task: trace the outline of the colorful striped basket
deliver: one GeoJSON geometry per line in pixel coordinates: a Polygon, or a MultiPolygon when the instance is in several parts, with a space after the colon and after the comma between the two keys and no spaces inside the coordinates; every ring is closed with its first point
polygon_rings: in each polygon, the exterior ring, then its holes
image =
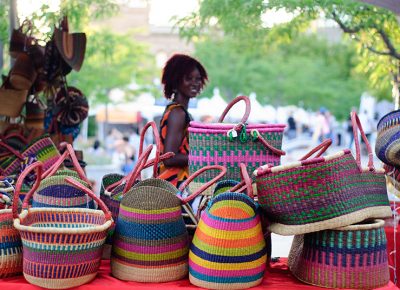
{"type": "Polygon", "coordinates": [[[375,151],[378,158],[383,162],[387,164],[399,167],[400,165],[400,110],[396,110],[389,113],[382,117],[377,126],[377,137],[375,147],[375,151]]]}
{"type": "MultiPolygon", "coordinates": [[[[286,125],[280,124],[247,124],[247,120],[250,114],[251,106],[249,98],[245,96],[239,96],[229,103],[227,107],[219,119],[218,123],[203,123],[192,121],[189,126],[189,171],[193,172],[207,165],[221,165],[227,167],[227,172],[226,179],[240,180],[240,173],[239,164],[244,162],[250,172],[264,164],[269,164],[280,165],[280,156],[286,154],[280,149],[282,145],[283,132],[286,125]],[[222,123],[229,110],[240,101],[244,101],[246,105],[246,111],[240,123],[234,124],[222,123]]],[[[197,179],[190,187],[191,190],[197,188],[207,181],[213,176],[213,171],[197,179]]],[[[205,194],[212,194],[214,188],[210,188],[205,194]]]]}
{"type": "MultiPolygon", "coordinates": [[[[21,162],[24,162],[25,158],[33,156],[35,157],[37,161],[42,161],[45,171],[52,166],[60,156],[59,152],[54,144],[47,134],[42,136],[31,141],[31,142],[21,153],[15,150],[14,151],[11,147],[7,149],[12,152],[13,156],[9,157],[0,164],[0,175],[7,176],[20,173],[21,166],[21,162]]],[[[0,146],[4,146],[4,144],[0,146]]]]}
{"type": "Polygon", "coordinates": [[[22,173],[17,181],[13,206],[14,227],[18,230],[21,236],[23,247],[23,273],[26,280],[32,284],[49,289],[64,289],[82,285],[95,278],[100,264],[102,248],[106,238],[108,229],[112,223],[111,213],[100,199],[89,189],[70,177],[65,177],[69,182],[87,193],[99,206],[100,210],[77,208],[31,208],[28,203],[30,198],[39,186],[40,178],[37,178],[32,188],[25,197],[22,207],[22,211],[19,215],[15,201],[18,197],[24,179],[31,171],[36,170],[36,177],[40,177],[42,173],[42,166],[41,162],[35,162],[22,173]]]}
{"type": "Polygon", "coordinates": [[[387,244],[383,220],[370,220],[361,223],[331,230],[327,230],[295,236],[289,256],[288,264],[293,275],[303,282],[321,287],[336,288],[367,289],[371,289],[381,287],[385,285],[389,282],[389,269],[387,251],[387,244]]]}
{"type": "Polygon", "coordinates": [[[269,230],[280,235],[292,235],[301,234],[340,227],[356,223],[368,218],[384,218],[392,216],[387,195],[384,169],[374,170],[372,150],[364,133],[357,115],[353,113],[352,118],[356,149],[356,161],[349,150],[344,150],[332,155],[320,157],[324,149],[316,157],[308,159],[312,154],[327,147],[327,144],[322,144],[313,150],[300,161],[289,165],[272,167],[265,165],[255,171],[258,194],[258,200],[265,211],[270,222],[269,230]],[[362,169],[361,164],[360,147],[357,128],[359,129],[368,149],[369,155],[368,168],[362,169]]]}
{"type": "Polygon", "coordinates": [[[33,194],[32,207],[47,207],[70,208],[95,208],[94,200],[87,196],[86,192],[74,186],[66,181],[65,178],[69,177],[73,178],[86,187],[90,188],[91,184],[79,163],[74,150],[70,144],[67,144],[67,149],[53,165],[42,175],[42,179],[37,191],[33,194]],[[60,169],[64,162],[69,156],[76,170],[60,169]]]}
{"type": "Polygon", "coordinates": [[[189,255],[189,279],[191,283],[197,286],[209,289],[244,289],[256,286],[261,283],[263,278],[267,259],[265,243],[262,231],[260,217],[258,213],[258,205],[254,202],[250,178],[246,184],[247,194],[236,192],[228,192],[220,193],[213,197],[202,215],[191,245],[189,255]]]}
{"type": "Polygon", "coordinates": [[[18,231],[14,228],[13,224],[13,220],[12,209],[8,207],[12,205],[10,197],[14,196],[13,195],[13,191],[9,191],[6,193],[0,193],[0,202],[2,205],[2,209],[0,209],[0,278],[4,278],[8,277],[22,274],[22,244],[20,235],[18,231]]]}
{"type": "Polygon", "coordinates": [[[164,180],[153,178],[142,181],[132,187],[124,196],[121,202],[113,243],[111,262],[112,275],[121,280],[144,282],[164,282],[178,280],[184,278],[188,272],[188,263],[187,259],[189,242],[188,233],[182,215],[182,204],[186,204],[197,196],[219,179],[226,173],[226,169],[220,166],[206,166],[192,175],[177,189],[168,182],[164,180]],[[209,170],[217,170],[222,171],[196,192],[185,199],[179,196],[196,176],[209,170]]]}
{"type": "MultiPolygon", "coordinates": [[[[126,176],[119,174],[109,174],[104,176],[102,180],[102,187],[100,193],[100,197],[105,204],[107,205],[111,212],[114,220],[116,222],[119,214],[120,202],[124,194],[140,179],[140,175],[138,171],[138,166],[143,162],[138,160],[134,169],[126,176]]],[[[172,157],[175,153],[170,152],[160,155],[160,137],[155,122],[151,121],[146,124],[141,131],[139,151],[139,156],[143,159],[145,154],[143,150],[145,135],[146,131],[151,127],[153,129],[154,139],[156,143],[156,157],[150,160],[144,165],[143,169],[153,166],[153,178],[156,178],[158,173],[157,170],[159,162],[172,157]]],[[[106,242],[105,252],[103,258],[110,259],[110,247],[112,243],[112,237],[114,232],[115,226],[110,228],[110,230],[106,242]]],[[[153,148],[152,144],[150,148],[153,148]]],[[[151,151],[148,152],[150,155],[151,151]]]]}

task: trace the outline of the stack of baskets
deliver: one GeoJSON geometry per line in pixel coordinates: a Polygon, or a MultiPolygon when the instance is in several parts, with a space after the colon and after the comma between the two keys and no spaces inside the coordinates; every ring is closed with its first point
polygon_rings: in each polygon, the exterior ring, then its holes
{"type": "Polygon", "coordinates": [[[384,171],[374,168],[372,151],[357,116],[354,111],[351,115],[356,148],[356,160],[348,149],[335,154],[321,157],[331,142],[324,142],[296,163],[283,166],[264,165],[255,171],[259,202],[265,211],[270,222],[269,228],[272,232],[283,235],[296,235],[289,259],[289,267],[295,276],[306,283],[326,287],[369,289],[386,285],[389,280],[389,271],[386,248],[386,237],[383,229],[384,221],[376,219],[392,217],[388,199],[384,171]],[[358,135],[359,130],[369,153],[368,168],[361,168],[361,153],[358,135]],[[313,154],[317,155],[310,159],[313,154]]]}

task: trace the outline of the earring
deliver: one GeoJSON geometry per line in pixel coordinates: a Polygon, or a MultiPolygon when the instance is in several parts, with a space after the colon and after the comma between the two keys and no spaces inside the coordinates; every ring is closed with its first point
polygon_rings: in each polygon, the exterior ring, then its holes
{"type": "Polygon", "coordinates": [[[175,96],[177,92],[176,90],[173,90],[173,92],[170,98],[171,101],[174,101],[175,97],[175,96]]]}

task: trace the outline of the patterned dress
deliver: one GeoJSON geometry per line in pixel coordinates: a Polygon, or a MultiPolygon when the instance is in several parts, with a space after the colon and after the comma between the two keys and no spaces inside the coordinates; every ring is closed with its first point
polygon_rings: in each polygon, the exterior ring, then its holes
{"type": "MultiPolygon", "coordinates": [[[[162,154],[167,153],[164,150],[164,145],[167,132],[168,124],[168,119],[170,114],[172,110],[176,109],[180,109],[184,110],[186,116],[185,119],[186,125],[184,131],[184,136],[179,147],[178,152],[187,155],[189,154],[188,129],[189,123],[192,119],[190,115],[187,111],[181,104],[175,103],[170,103],[166,108],[160,122],[161,151],[162,154]]],[[[174,186],[179,187],[181,183],[187,179],[189,175],[189,170],[188,166],[182,167],[167,167],[162,163],[159,168],[159,178],[166,180],[173,184],[174,186]]]]}

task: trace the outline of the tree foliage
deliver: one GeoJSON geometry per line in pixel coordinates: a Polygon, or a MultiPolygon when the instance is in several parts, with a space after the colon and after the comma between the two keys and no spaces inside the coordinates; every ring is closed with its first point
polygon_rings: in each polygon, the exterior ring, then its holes
{"type": "MultiPolygon", "coordinates": [[[[283,43],[290,44],[293,39],[305,31],[311,21],[321,17],[335,21],[351,40],[355,40],[357,49],[361,56],[357,68],[358,72],[369,76],[372,91],[385,98],[390,98],[390,89],[391,83],[397,76],[399,81],[398,69],[400,57],[400,28],[395,15],[387,10],[356,1],[342,0],[271,0],[267,1],[259,0],[228,0],[224,1],[212,0],[202,0],[199,11],[178,21],[177,25],[180,29],[182,35],[188,39],[201,41],[205,34],[222,30],[224,35],[228,35],[236,39],[237,43],[247,43],[252,47],[256,46],[260,50],[278,46],[283,43]],[[267,11],[283,9],[294,14],[293,20],[285,24],[281,24],[271,28],[266,26],[262,19],[267,11]]],[[[326,84],[320,82],[320,87],[326,84]]]]}

